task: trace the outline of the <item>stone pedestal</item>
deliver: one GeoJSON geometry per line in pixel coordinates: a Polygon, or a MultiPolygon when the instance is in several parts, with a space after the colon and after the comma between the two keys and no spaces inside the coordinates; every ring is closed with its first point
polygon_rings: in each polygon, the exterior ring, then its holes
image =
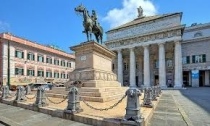
{"type": "Polygon", "coordinates": [[[115,56],[115,53],[109,50],[105,47],[93,41],[89,41],[91,42],[85,42],[75,46],[69,48],[73,51],[75,51],[75,57],[76,57],[75,61],[76,67],[75,65],[75,70],[70,73],[70,78],[69,83],[65,86],[69,87],[72,83],[76,81],[80,81],[82,82],[82,86],[80,89],[81,98],[82,100],[99,102],[103,102],[112,100],[120,98],[124,95],[124,93],[127,88],[122,88],[120,83],[117,81],[117,77],[115,73],[112,72],[112,60],[115,56]]]}

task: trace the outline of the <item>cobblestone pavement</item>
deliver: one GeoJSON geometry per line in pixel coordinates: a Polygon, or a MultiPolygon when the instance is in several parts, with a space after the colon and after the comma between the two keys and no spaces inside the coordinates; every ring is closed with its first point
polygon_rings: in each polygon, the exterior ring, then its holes
{"type": "Polygon", "coordinates": [[[208,87],[205,87],[201,88],[188,88],[185,90],[164,90],[157,107],[155,110],[151,120],[150,121],[149,126],[210,126],[210,88],[208,87]]]}
{"type": "Polygon", "coordinates": [[[52,117],[52,116],[41,113],[36,112],[34,111],[28,110],[21,108],[8,105],[7,105],[0,103],[0,126],[88,126],[88,125],[81,123],[75,122],[70,120],[60,119],[62,118],[52,117]]]}

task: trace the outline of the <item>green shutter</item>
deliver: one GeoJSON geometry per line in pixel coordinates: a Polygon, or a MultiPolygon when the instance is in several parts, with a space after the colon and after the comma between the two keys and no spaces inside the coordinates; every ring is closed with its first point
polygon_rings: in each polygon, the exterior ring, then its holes
{"type": "Polygon", "coordinates": [[[192,63],[195,63],[195,55],[193,55],[192,58],[192,63]]]}
{"type": "Polygon", "coordinates": [[[190,62],[190,56],[187,56],[186,59],[188,61],[186,61],[188,65],[190,62]]]}
{"type": "Polygon", "coordinates": [[[24,58],[24,52],[22,52],[22,58],[24,58]]]}
{"type": "Polygon", "coordinates": [[[202,56],[203,62],[206,62],[206,54],[203,54],[202,56]]]}
{"type": "Polygon", "coordinates": [[[15,57],[17,57],[17,51],[15,49],[15,57]]]}
{"type": "Polygon", "coordinates": [[[29,59],[30,55],[28,52],[27,57],[28,61],[30,58],[29,59]]]}

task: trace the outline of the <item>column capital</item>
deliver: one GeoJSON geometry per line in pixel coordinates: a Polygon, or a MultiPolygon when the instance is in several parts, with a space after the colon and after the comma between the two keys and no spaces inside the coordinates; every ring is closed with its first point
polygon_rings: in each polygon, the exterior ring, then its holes
{"type": "Polygon", "coordinates": [[[164,46],[165,44],[165,42],[161,42],[163,43],[158,43],[158,46],[164,46]]]}
{"type": "Polygon", "coordinates": [[[117,52],[120,53],[122,52],[122,49],[117,49],[117,52]]]}
{"type": "Polygon", "coordinates": [[[129,49],[130,51],[134,51],[135,47],[130,47],[129,49]]]}
{"type": "Polygon", "coordinates": [[[142,46],[145,48],[148,48],[149,46],[149,44],[147,44],[142,46]]]}
{"type": "Polygon", "coordinates": [[[173,43],[177,44],[181,44],[181,42],[180,41],[176,41],[173,43]]]}

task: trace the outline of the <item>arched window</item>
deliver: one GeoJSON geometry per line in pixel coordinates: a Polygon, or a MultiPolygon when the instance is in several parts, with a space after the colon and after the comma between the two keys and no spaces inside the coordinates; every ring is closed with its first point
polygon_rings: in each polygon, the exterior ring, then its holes
{"type": "Polygon", "coordinates": [[[194,35],[194,37],[201,37],[202,35],[202,33],[200,32],[196,32],[194,35]]]}

